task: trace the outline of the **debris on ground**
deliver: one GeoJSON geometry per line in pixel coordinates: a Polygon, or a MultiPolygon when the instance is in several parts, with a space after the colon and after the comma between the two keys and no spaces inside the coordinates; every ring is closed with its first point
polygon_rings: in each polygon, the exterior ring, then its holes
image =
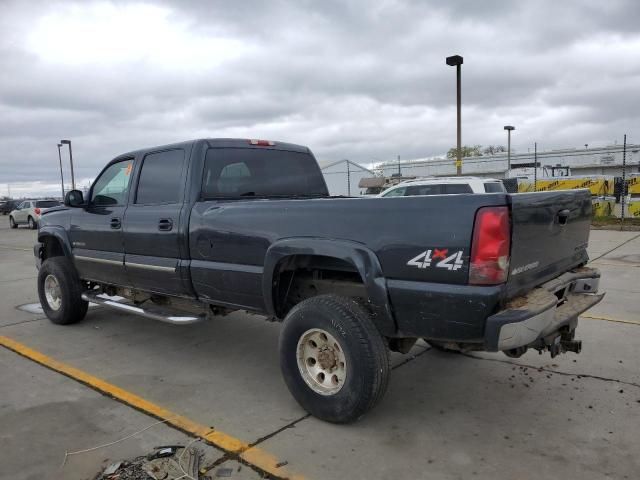
{"type": "Polygon", "coordinates": [[[215,472],[216,477],[231,477],[233,473],[233,469],[224,467],[226,468],[221,468],[217,469],[216,474],[215,472]]]}
{"type": "Polygon", "coordinates": [[[156,447],[154,452],[145,456],[138,457],[130,461],[122,461],[109,464],[94,480],[175,480],[179,479],[192,480],[198,480],[202,478],[199,473],[200,463],[204,455],[199,449],[192,447],[172,446],[156,447]]]}

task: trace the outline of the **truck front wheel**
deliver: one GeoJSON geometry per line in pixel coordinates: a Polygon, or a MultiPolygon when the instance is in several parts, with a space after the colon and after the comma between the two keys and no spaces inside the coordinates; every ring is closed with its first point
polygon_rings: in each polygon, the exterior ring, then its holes
{"type": "Polygon", "coordinates": [[[45,314],[53,323],[63,325],[77,323],[85,317],[89,304],[81,298],[82,291],[81,284],[71,262],[66,257],[58,256],[46,259],[38,272],[38,295],[45,314]]]}
{"type": "Polygon", "coordinates": [[[304,409],[319,419],[335,423],[346,423],[355,421],[376,405],[386,391],[390,369],[389,351],[384,340],[364,309],[351,299],[334,295],[321,295],[305,300],[294,307],[286,317],[280,337],[280,364],[284,379],[293,396],[304,409]]]}

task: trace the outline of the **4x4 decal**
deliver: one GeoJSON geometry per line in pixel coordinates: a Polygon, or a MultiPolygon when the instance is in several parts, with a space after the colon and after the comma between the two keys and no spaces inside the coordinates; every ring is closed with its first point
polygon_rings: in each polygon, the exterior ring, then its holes
{"type": "Polygon", "coordinates": [[[441,249],[437,248],[429,249],[421,253],[407,262],[407,265],[419,268],[424,268],[431,267],[432,265],[438,268],[445,268],[454,272],[463,266],[463,261],[462,259],[463,251],[457,251],[449,255],[449,250],[445,248],[441,249]]]}

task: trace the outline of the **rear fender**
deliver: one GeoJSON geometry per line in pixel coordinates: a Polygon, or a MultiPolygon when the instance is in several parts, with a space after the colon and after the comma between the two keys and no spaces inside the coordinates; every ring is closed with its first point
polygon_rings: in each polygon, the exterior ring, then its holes
{"type": "Polygon", "coordinates": [[[360,243],[342,240],[311,238],[289,238],[278,241],[271,245],[266,254],[263,275],[263,293],[266,309],[269,314],[275,315],[274,294],[274,282],[277,268],[281,261],[287,257],[297,255],[321,256],[335,258],[349,263],[354,266],[360,275],[372,306],[376,314],[373,319],[382,335],[393,336],[396,331],[396,325],[391,311],[385,278],[378,260],[375,254],[360,243]]]}

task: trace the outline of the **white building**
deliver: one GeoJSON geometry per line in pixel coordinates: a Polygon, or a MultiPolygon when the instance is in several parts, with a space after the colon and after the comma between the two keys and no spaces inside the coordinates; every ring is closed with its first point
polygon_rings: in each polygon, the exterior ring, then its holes
{"type": "Polygon", "coordinates": [[[334,196],[338,195],[351,196],[356,196],[361,195],[361,190],[358,186],[360,179],[374,176],[374,172],[356,163],[346,160],[341,160],[327,164],[321,167],[330,195],[334,196]]]}
{"type": "MultiPolygon", "coordinates": [[[[537,152],[537,161],[540,167],[551,166],[570,166],[572,175],[587,175],[600,174],[616,176],[622,176],[623,145],[614,145],[599,148],[567,149],[537,152]]],[[[463,158],[462,174],[468,175],[488,176],[502,178],[506,176],[507,166],[507,153],[502,153],[495,155],[463,158]]],[[[412,161],[405,161],[400,164],[402,176],[447,176],[456,174],[455,159],[433,158],[431,159],[419,159],[412,161]]],[[[626,151],[626,167],[627,173],[640,172],[640,145],[636,144],[628,145],[626,151]]],[[[535,161],[533,152],[526,153],[511,153],[511,165],[512,169],[520,167],[532,167],[535,161]]],[[[391,162],[382,166],[383,176],[390,176],[398,173],[398,163],[391,162]]]]}

